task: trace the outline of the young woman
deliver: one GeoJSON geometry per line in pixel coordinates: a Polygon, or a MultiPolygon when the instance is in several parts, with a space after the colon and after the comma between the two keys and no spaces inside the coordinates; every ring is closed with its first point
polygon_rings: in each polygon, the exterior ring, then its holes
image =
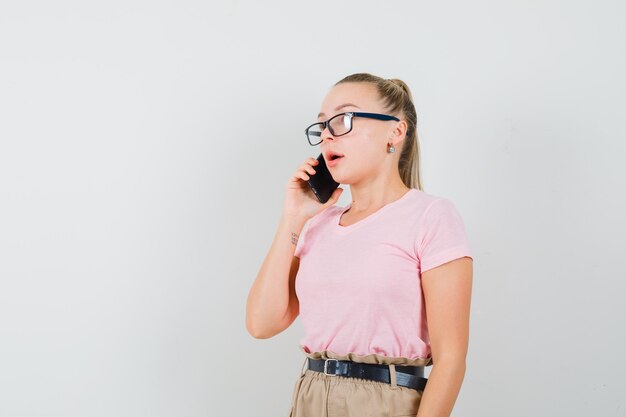
{"type": "Polygon", "coordinates": [[[337,188],[325,204],[319,203],[306,182],[315,172],[318,161],[313,157],[306,159],[288,182],[280,223],[270,250],[251,289],[247,303],[247,329],[256,338],[268,338],[282,332],[300,315],[305,334],[300,343],[305,362],[293,390],[290,417],[389,416],[441,417],[450,415],[464,378],[469,334],[469,321],[473,260],[463,221],[451,200],[422,192],[419,176],[416,113],[409,87],[399,79],[388,80],[366,73],[349,75],[336,83],[323,100],[318,121],[305,130],[311,146],[319,146],[334,181],[350,185],[352,201],[346,208],[335,205],[343,189],[337,188]],[[424,367],[433,365],[428,379],[424,378],[424,367]]]}

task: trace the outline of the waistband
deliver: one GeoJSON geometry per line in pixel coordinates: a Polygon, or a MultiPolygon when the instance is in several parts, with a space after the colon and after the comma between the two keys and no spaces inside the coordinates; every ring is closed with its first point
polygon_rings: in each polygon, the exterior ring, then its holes
{"type": "Polygon", "coordinates": [[[402,366],[378,364],[366,364],[347,360],[327,359],[312,359],[308,358],[308,369],[322,373],[328,376],[342,376],[346,377],[359,378],[393,384],[419,390],[424,390],[428,379],[423,377],[424,373],[424,367],[418,366],[402,366]]]}

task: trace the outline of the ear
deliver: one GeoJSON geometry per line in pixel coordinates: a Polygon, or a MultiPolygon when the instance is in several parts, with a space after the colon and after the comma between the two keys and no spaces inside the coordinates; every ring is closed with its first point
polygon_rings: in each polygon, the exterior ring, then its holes
{"type": "Polygon", "coordinates": [[[397,122],[395,126],[392,130],[388,139],[388,143],[394,144],[394,146],[406,138],[406,134],[408,129],[408,125],[405,120],[400,120],[402,121],[397,122]]]}

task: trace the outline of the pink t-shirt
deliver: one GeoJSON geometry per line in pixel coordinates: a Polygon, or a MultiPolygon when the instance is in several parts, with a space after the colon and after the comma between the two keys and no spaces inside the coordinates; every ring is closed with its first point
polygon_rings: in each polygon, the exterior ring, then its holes
{"type": "Polygon", "coordinates": [[[421,284],[421,273],[454,259],[466,256],[472,257],[463,221],[452,202],[446,198],[431,195],[413,187],[399,199],[388,204],[361,220],[348,226],[339,225],[340,216],[351,206],[330,206],[310,219],[300,235],[294,255],[301,259],[295,286],[300,308],[300,316],[305,332],[299,346],[306,352],[319,352],[329,350],[342,355],[353,353],[360,355],[377,354],[385,356],[413,358],[432,358],[421,284]]]}

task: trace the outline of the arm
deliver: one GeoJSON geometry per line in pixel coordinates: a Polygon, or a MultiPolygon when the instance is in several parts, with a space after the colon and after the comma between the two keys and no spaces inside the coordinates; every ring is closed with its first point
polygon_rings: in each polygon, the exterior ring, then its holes
{"type": "Polygon", "coordinates": [[[449,417],[458,395],[465,373],[469,334],[469,318],[473,268],[473,260],[467,256],[446,263],[422,273],[422,286],[425,299],[427,320],[431,344],[433,367],[419,406],[417,417],[449,417]]]}
{"type": "Polygon", "coordinates": [[[291,325],[299,313],[299,304],[295,291],[295,277],[299,268],[299,259],[294,254],[299,235],[303,228],[306,220],[282,214],[273,242],[252,286],[249,293],[246,306],[246,326],[248,331],[253,337],[263,339],[269,338],[281,332],[291,325]]]}

